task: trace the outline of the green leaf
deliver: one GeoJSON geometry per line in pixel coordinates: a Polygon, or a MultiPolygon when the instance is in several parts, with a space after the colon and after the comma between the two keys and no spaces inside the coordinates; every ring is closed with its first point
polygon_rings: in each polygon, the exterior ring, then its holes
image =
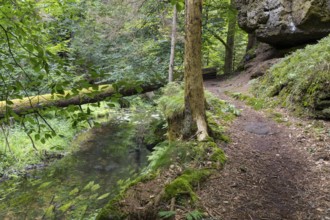
{"type": "Polygon", "coordinates": [[[71,191],[70,192],[69,194],[70,196],[75,195],[79,192],[79,189],[77,187],[71,191]]]}
{"type": "Polygon", "coordinates": [[[6,104],[9,105],[13,105],[14,103],[12,101],[8,100],[6,100],[6,104]]]}
{"type": "Polygon", "coordinates": [[[30,50],[28,51],[33,52],[34,48],[35,47],[31,44],[26,44],[23,46],[27,48],[27,50],[30,50]]]}
{"type": "Polygon", "coordinates": [[[163,219],[167,219],[172,217],[176,215],[176,212],[174,211],[160,211],[158,214],[159,217],[163,219]]]}
{"type": "Polygon", "coordinates": [[[94,184],[94,181],[90,181],[83,189],[83,190],[87,190],[91,189],[94,184]]]}
{"type": "Polygon", "coordinates": [[[46,182],[42,184],[37,188],[42,189],[48,187],[52,182],[46,182]]]}
{"type": "Polygon", "coordinates": [[[97,198],[97,200],[101,200],[107,198],[110,194],[111,193],[106,193],[102,195],[97,198]]]}
{"type": "Polygon", "coordinates": [[[49,217],[49,219],[53,219],[54,217],[54,212],[55,206],[53,205],[51,205],[46,209],[45,214],[44,216],[48,219],[49,217]]]}
{"type": "Polygon", "coordinates": [[[95,191],[99,189],[100,187],[100,185],[98,184],[96,184],[91,187],[91,191],[95,191]]]}
{"type": "Polygon", "coordinates": [[[63,205],[59,208],[60,211],[65,212],[73,205],[73,201],[69,201],[69,202],[63,205]]]}
{"type": "Polygon", "coordinates": [[[40,134],[38,133],[37,135],[36,133],[34,137],[36,141],[40,140],[40,134]]]}
{"type": "Polygon", "coordinates": [[[190,212],[186,215],[186,219],[189,220],[201,220],[203,217],[204,216],[203,213],[199,212],[201,211],[195,210],[191,212],[190,212]]]}

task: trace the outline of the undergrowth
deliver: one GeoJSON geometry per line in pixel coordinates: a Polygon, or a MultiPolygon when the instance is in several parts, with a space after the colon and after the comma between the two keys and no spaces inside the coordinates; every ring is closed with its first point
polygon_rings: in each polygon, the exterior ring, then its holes
{"type": "Polygon", "coordinates": [[[103,102],[93,105],[83,105],[81,110],[64,115],[62,110],[57,112],[52,110],[43,113],[42,118],[38,116],[25,116],[27,120],[23,123],[19,121],[13,121],[10,124],[1,122],[0,145],[0,177],[5,176],[16,177],[24,173],[25,168],[29,165],[41,164],[60,157],[75,150],[79,146],[73,146],[72,141],[76,134],[93,126],[97,126],[100,122],[108,121],[111,113],[115,113],[109,109],[109,104],[112,108],[116,103],[108,102],[103,102]],[[76,121],[81,115],[88,116],[88,119],[84,120],[76,121]],[[85,112],[89,111],[89,114],[81,114],[81,111],[85,112]]]}
{"type": "Polygon", "coordinates": [[[298,50],[283,59],[271,68],[266,75],[261,78],[254,88],[255,94],[258,98],[263,98],[272,97],[276,104],[286,107],[300,114],[304,114],[319,118],[330,118],[330,63],[330,35],[324,39],[320,40],[318,44],[306,46],[306,48],[298,50]]]}
{"type": "Polygon", "coordinates": [[[241,93],[230,93],[229,95],[238,100],[243,101],[248,105],[252,107],[252,108],[256,110],[260,110],[266,108],[267,104],[268,104],[264,99],[252,97],[241,93]]]}
{"type": "MultiPolygon", "coordinates": [[[[203,142],[189,141],[165,141],[160,143],[154,147],[148,158],[149,164],[139,177],[129,180],[123,184],[121,193],[114,199],[110,201],[101,211],[97,219],[109,219],[109,215],[116,219],[126,219],[129,214],[121,212],[121,202],[129,199],[130,194],[126,194],[131,187],[142,182],[151,181],[155,178],[166,173],[174,169],[182,170],[166,183],[160,200],[167,204],[171,199],[175,198],[178,204],[183,205],[187,202],[193,207],[198,208],[195,203],[198,199],[195,192],[195,188],[215,171],[222,168],[226,161],[225,155],[223,151],[214,141],[223,143],[230,140],[225,134],[225,126],[237,116],[241,112],[225,101],[220,100],[208,92],[206,93],[207,111],[207,118],[209,126],[209,130],[212,137],[207,141],[203,142]]],[[[156,101],[158,108],[162,113],[165,118],[175,118],[184,114],[183,86],[177,83],[171,83],[162,90],[162,96],[156,101]]],[[[203,216],[198,210],[186,213],[186,219],[192,219],[203,216]]],[[[175,215],[175,212],[168,210],[158,210],[161,218],[175,215]]]]}

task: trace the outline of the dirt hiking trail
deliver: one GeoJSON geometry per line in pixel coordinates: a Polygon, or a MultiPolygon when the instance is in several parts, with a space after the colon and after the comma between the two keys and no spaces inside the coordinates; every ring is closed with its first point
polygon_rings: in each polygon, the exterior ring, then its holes
{"type": "Polygon", "coordinates": [[[228,157],[228,161],[224,169],[205,183],[197,193],[200,198],[201,206],[205,208],[210,218],[216,220],[229,220],[233,219],[244,220],[330,220],[330,126],[328,122],[294,118],[281,109],[274,109],[275,112],[280,111],[289,123],[279,123],[272,120],[265,110],[256,111],[242,102],[233,99],[226,95],[224,91],[247,93],[249,76],[241,75],[232,79],[221,81],[213,80],[205,82],[205,87],[219,98],[229,101],[242,111],[240,116],[233,122],[228,131],[231,139],[230,143],[223,147],[228,157]],[[319,130],[313,129],[313,124],[321,124],[319,130]]]}

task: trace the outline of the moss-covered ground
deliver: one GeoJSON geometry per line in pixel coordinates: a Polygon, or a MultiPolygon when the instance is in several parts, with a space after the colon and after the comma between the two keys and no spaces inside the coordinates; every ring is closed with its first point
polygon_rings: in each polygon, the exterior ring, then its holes
{"type": "Polygon", "coordinates": [[[297,113],[319,118],[323,118],[330,119],[330,40],[330,36],[329,36],[321,40],[317,44],[307,46],[303,49],[298,50],[288,56],[272,67],[270,69],[266,75],[261,78],[255,85],[253,90],[256,96],[256,97],[264,99],[271,97],[276,104],[289,108],[297,113]]]}

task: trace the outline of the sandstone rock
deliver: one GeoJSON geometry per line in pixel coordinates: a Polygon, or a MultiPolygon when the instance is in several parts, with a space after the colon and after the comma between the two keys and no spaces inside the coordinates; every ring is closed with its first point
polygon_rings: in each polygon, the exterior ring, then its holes
{"type": "Polygon", "coordinates": [[[258,40],[272,45],[278,47],[289,47],[317,40],[328,35],[330,32],[330,0],[237,0],[237,6],[239,10],[238,21],[241,28],[250,33],[255,32],[258,40]]]}

